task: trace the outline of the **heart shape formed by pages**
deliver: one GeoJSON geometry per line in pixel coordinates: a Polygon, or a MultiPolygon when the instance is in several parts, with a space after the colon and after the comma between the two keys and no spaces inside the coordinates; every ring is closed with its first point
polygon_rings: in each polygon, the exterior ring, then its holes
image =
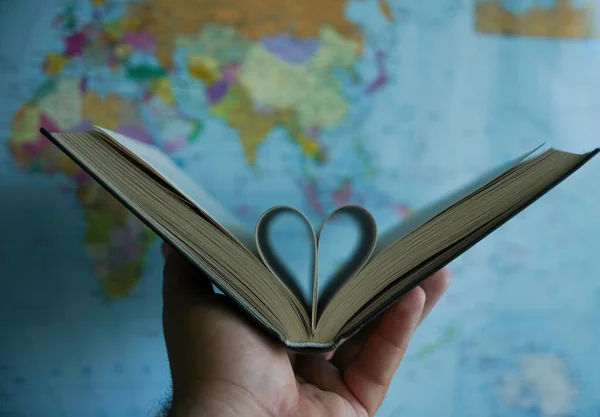
{"type": "Polygon", "coordinates": [[[276,206],[266,211],[258,220],[255,231],[255,241],[259,256],[272,273],[276,276],[301,299],[297,278],[287,268],[275,249],[270,236],[270,231],[275,220],[284,214],[293,216],[302,221],[308,230],[309,236],[308,240],[311,266],[312,290],[311,323],[314,330],[316,325],[318,304],[318,252],[320,239],[327,223],[335,217],[342,216],[348,216],[357,228],[359,233],[358,244],[347,259],[336,271],[330,281],[327,293],[323,294],[325,299],[329,298],[337,289],[360,271],[372,255],[377,239],[377,231],[375,219],[365,208],[357,205],[346,205],[338,208],[330,213],[316,233],[308,218],[300,211],[288,206],[276,206]]]}

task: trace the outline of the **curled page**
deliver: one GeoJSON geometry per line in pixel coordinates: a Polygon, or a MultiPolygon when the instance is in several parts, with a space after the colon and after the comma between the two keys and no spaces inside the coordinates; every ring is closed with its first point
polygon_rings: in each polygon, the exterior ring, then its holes
{"type": "Polygon", "coordinates": [[[310,245],[311,276],[312,284],[311,305],[306,307],[311,317],[311,325],[314,332],[318,316],[319,295],[318,262],[318,253],[320,237],[328,222],[332,221],[335,217],[343,215],[350,217],[359,230],[359,243],[349,258],[348,262],[344,263],[336,272],[323,295],[326,301],[337,289],[361,270],[371,257],[377,240],[377,230],[375,221],[371,214],[363,207],[355,205],[346,205],[338,208],[329,215],[316,233],[307,217],[297,209],[287,206],[276,206],[266,211],[258,220],[255,231],[255,242],[260,257],[272,273],[281,281],[301,300],[303,299],[297,279],[293,273],[289,271],[284,262],[277,254],[270,238],[270,230],[276,218],[284,214],[292,215],[300,219],[307,229],[309,238],[306,243],[310,245]]]}

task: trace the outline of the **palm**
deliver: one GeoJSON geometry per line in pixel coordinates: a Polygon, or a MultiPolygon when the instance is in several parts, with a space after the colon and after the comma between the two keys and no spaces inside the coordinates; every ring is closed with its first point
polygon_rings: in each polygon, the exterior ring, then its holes
{"type": "Polygon", "coordinates": [[[293,417],[364,417],[373,415],[381,403],[393,374],[400,361],[414,329],[441,295],[448,284],[447,274],[441,273],[407,295],[368,329],[345,343],[331,355],[301,355],[288,352],[280,345],[267,338],[232,308],[228,299],[212,292],[205,279],[181,258],[174,255],[178,260],[167,262],[165,274],[163,320],[173,380],[174,400],[179,396],[209,395],[212,399],[229,404],[238,400],[258,409],[265,415],[293,417]],[[174,266],[169,271],[169,262],[174,266]]]}

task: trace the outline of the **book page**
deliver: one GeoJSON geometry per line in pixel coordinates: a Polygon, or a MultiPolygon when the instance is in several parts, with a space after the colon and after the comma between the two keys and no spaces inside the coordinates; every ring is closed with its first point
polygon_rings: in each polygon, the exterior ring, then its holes
{"type": "Polygon", "coordinates": [[[421,226],[431,219],[505,173],[539,150],[544,145],[540,145],[534,149],[512,160],[490,170],[480,176],[465,186],[422,209],[413,214],[405,221],[380,236],[373,255],[377,255],[408,234],[421,226]]]}
{"type": "Polygon", "coordinates": [[[330,339],[333,334],[346,338],[343,332],[348,331],[376,312],[382,306],[391,303],[394,299],[441,268],[520,212],[574,172],[599,151],[582,154],[576,154],[550,149],[533,158],[528,158],[478,191],[469,195],[401,239],[366,265],[355,278],[347,283],[327,306],[318,325],[314,337],[316,341],[330,339]],[[337,325],[344,321],[346,329],[341,333],[337,325]]]}
{"type": "Polygon", "coordinates": [[[254,240],[252,234],[248,232],[238,220],[195,182],[166,155],[156,147],[133,140],[121,134],[96,126],[94,127],[112,138],[128,151],[141,160],[187,199],[196,206],[222,228],[229,232],[236,239],[247,248],[256,253],[254,240]]]}
{"type": "Polygon", "coordinates": [[[280,279],[299,299],[303,300],[307,309],[311,314],[311,324],[314,331],[318,317],[318,310],[324,308],[327,302],[344,283],[358,273],[371,257],[377,238],[377,230],[375,220],[365,208],[357,205],[344,205],[333,211],[323,222],[318,231],[314,230],[309,219],[297,209],[287,206],[276,206],[266,211],[258,220],[255,231],[256,244],[260,257],[272,273],[280,279]],[[285,259],[281,258],[272,239],[271,229],[276,221],[286,215],[301,222],[306,233],[296,237],[303,244],[307,245],[309,250],[311,289],[310,293],[302,292],[302,286],[297,281],[297,275],[287,267],[285,259]],[[323,231],[344,216],[348,217],[358,233],[358,242],[348,257],[325,282],[320,283],[319,270],[319,254],[321,250],[323,231]],[[325,284],[322,293],[319,288],[321,284],[325,284]]]}

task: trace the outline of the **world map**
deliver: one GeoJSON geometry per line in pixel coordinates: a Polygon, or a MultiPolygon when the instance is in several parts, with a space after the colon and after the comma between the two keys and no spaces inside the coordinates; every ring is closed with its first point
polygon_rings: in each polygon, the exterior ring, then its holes
{"type": "MultiPolygon", "coordinates": [[[[273,205],[287,204],[300,209],[316,227],[336,206],[351,203],[366,206],[382,231],[485,171],[544,142],[569,151],[586,151],[598,146],[600,66],[599,20],[596,1],[540,0],[429,0],[238,1],[234,0],[45,1],[0,2],[1,29],[0,208],[0,338],[0,416],[149,416],[157,413],[168,394],[169,374],[160,321],[161,261],[158,237],[39,133],[40,126],[55,132],[77,131],[98,125],[160,148],[252,231],[259,216],[273,205]]],[[[594,355],[600,343],[599,220],[595,183],[600,167],[592,163],[449,266],[455,280],[447,296],[419,329],[378,416],[597,416],[600,412],[600,366],[594,355]]],[[[344,261],[352,235],[336,236],[325,271],[344,261]]],[[[279,235],[288,260],[302,265],[290,230],[279,235]]]]}

